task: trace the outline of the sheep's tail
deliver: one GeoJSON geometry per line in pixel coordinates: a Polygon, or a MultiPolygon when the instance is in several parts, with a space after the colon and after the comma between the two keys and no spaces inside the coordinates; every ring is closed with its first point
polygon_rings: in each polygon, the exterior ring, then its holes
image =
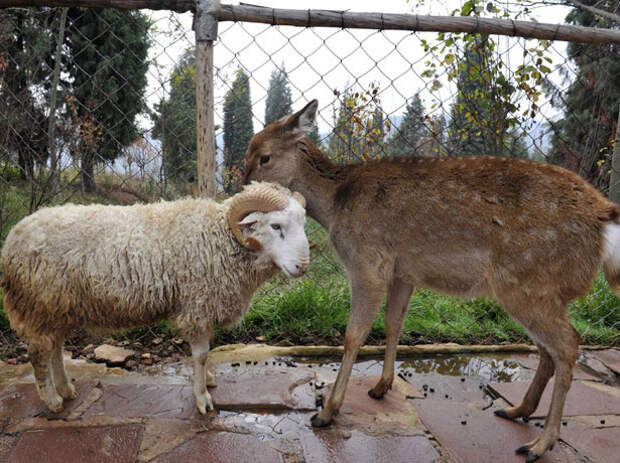
{"type": "Polygon", "coordinates": [[[610,286],[616,295],[620,296],[620,225],[618,217],[614,217],[614,219],[605,223],[603,231],[604,239],[603,262],[603,266],[606,278],[610,286]]]}

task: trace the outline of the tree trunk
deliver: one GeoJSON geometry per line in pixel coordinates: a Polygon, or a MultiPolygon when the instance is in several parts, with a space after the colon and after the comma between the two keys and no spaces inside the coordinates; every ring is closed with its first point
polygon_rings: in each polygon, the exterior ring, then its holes
{"type": "Polygon", "coordinates": [[[23,180],[32,180],[34,173],[34,160],[27,146],[23,148],[18,150],[18,165],[20,172],[20,178],[23,180]]]}
{"type": "Polygon", "coordinates": [[[87,151],[82,155],[81,170],[82,186],[84,191],[88,193],[94,192],[96,188],[94,173],[94,163],[95,158],[94,153],[87,151]]]}
{"type": "Polygon", "coordinates": [[[614,149],[612,157],[612,162],[611,175],[609,187],[609,199],[617,203],[620,203],[620,109],[619,107],[618,116],[618,121],[616,125],[616,132],[615,136],[614,149]]]}
{"type": "Polygon", "coordinates": [[[59,83],[62,53],[62,48],[64,40],[64,34],[67,17],[68,8],[64,8],[62,11],[59,26],[55,59],[55,64],[49,101],[50,112],[48,122],[48,129],[47,133],[48,141],[48,146],[50,157],[50,187],[52,196],[56,193],[57,183],[57,179],[58,159],[59,153],[56,152],[55,136],[56,120],[57,92],[59,83]]]}

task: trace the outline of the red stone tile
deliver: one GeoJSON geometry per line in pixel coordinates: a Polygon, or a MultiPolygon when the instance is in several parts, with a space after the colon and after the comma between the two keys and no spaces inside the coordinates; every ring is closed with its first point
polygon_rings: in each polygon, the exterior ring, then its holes
{"type": "Polygon", "coordinates": [[[77,399],[64,401],[65,409],[59,413],[51,413],[39,397],[34,384],[19,384],[13,385],[0,392],[0,418],[4,417],[8,417],[14,420],[18,420],[30,417],[43,415],[51,419],[65,418],[71,411],[79,406],[82,399],[86,397],[94,385],[87,382],[75,382],[76,389],[79,395],[77,399]]]}
{"type": "Polygon", "coordinates": [[[217,387],[209,389],[217,409],[228,409],[232,410],[247,409],[258,409],[275,410],[279,409],[302,410],[312,410],[316,409],[314,392],[309,383],[315,379],[314,373],[302,370],[288,369],[284,370],[268,370],[261,374],[251,374],[235,376],[225,375],[217,377],[217,387]]]}
{"type": "MultiPolygon", "coordinates": [[[[511,355],[511,359],[516,361],[524,367],[528,369],[535,370],[537,369],[539,361],[539,356],[536,354],[517,354],[512,356],[511,355]]],[[[576,365],[573,372],[573,380],[583,380],[600,381],[600,378],[589,373],[584,370],[580,365],[576,365]]]]}
{"type": "Polygon", "coordinates": [[[0,462],[8,462],[9,456],[11,452],[14,445],[19,438],[16,436],[12,436],[4,435],[0,434],[0,462]]]}
{"type": "Polygon", "coordinates": [[[562,427],[561,434],[561,439],[573,447],[592,460],[598,463],[616,463],[618,459],[620,436],[620,427],[601,428],[597,428],[582,426],[571,422],[568,426],[562,427]]]}
{"type": "Polygon", "coordinates": [[[195,402],[192,386],[176,385],[160,385],[126,384],[124,385],[113,385],[103,386],[103,396],[97,401],[84,413],[83,417],[104,416],[127,418],[134,417],[186,418],[191,417],[195,413],[195,402]]]}
{"type": "Polygon", "coordinates": [[[83,427],[70,427],[50,428],[26,431],[22,434],[10,455],[7,463],[31,463],[35,462],[56,463],[82,463],[87,462],[108,463],[135,463],[143,431],[143,426],[135,423],[130,425],[83,427]]]}
{"type": "MultiPolygon", "coordinates": [[[[403,393],[393,387],[381,400],[371,399],[368,394],[368,390],[374,387],[380,376],[366,376],[364,377],[355,377],[351,378],[347,386],[344,402],[340,410],[340,414],[347,414],[358,415],[365,414],[374,415],[378,413],[389,414],[399,414],[408,412],[413,412],[413,408],[403,393]]],[[[325,397],[329,397],[331,390],[331,385],[325,393],[325,397]]]]}
{"type": "Polygon", "coordinates": [[[196,437],[166,454],[160,456],[153,460],[152,463],[231,463],[280,463],[284,461],[282,457],[277,451],[250,435],[222,432],[207,432],[196,437]]]}
{"type": "Polygon", "coordinates": [[[620,375],[620,350],[614,349],[605,349],[607,350],[593,351],[589,352],[597,358],[610,369],[616,373],[620,375]]]}
{"type": "MultiPolygon", "coordinates": [[[[620,397],[615,396],[591,387],[580,381],[573,381],[567,396],[563,416],[620,414],[620,397]]],[[[529,382],[515,382],[513,383],[495,383],[489,384],[490,388],[512,405],[518,405],[524,396],[529,386],[529,382]]],[[[531,417],[534,418],[546,416],[550,405],[552,394],[554,381],[552,379],[547,386],[541,398],[539,406],[531,417]]]]}
{"type": "MultiPolygon", "coordinates": [[[[432,400],[427,399],[413,401],[423,423],[439,442],[443,449],[449,452],[455,461],[466,463],[492,462],[511,463],[523,463],[524,459],[522,455],[515,454],[514,450],[534,438],[541,430],[533,425],[509,421],[495,416],[490,409],[484,411],[470,407],[464,403],[448,400],[432,400]]],[[[568,456],[561,447],[556,445],[553,451],[546,452],[538,462],[542,463],[570,461],[568,456]]]]}
{"type": "Polygon", "coordinates": [[[345,437],[333,431],[322,430],[311,433],[307,433],[301,436],[301,441],[303,448],[306,463],[359,463],[363,462],[382,463],[412,462],[421,463],[427,463],[439,461],[439,455],[429,440],[423,436],[389,436],[381,437],[369,436],[357,431],[352,431],[350,437],[345,437]]]}

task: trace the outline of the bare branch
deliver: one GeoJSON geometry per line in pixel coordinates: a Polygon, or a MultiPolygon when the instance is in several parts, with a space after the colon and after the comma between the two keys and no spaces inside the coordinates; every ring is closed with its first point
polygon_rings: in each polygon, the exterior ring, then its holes
{"type": "Polygon", "coordinates": [[[193,11],[195,3],[193,0],[0,0],[0,8],[15,7],[81,7],[102,8],[135,9],[170,10],[180,12],[193,11]]]}
{"type": "Polygon", "coordinates": [[[579,1],[575,0],[567,0],[567,3],[571,4],[578,8],[591,13],[598,16],[604,17],[613,21],[620,24],[620,15],[615,14],[592,6],[586,5],[579,1]]]}

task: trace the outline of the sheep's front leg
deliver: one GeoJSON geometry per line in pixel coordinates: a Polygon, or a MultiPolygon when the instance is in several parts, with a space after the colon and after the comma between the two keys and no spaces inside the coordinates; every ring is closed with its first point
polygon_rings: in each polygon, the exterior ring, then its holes
{"type": "Polygon", "coordinates": [[[201,414],[205,414],[209,411],[215,410],[212,399],[207,389],[207,384],[216,382],[212,374],[207,371],[207,358],[209,350],[209,335],[190,341],[194,367],[194,374],[193,387],[197,408],[201,414]]]}

